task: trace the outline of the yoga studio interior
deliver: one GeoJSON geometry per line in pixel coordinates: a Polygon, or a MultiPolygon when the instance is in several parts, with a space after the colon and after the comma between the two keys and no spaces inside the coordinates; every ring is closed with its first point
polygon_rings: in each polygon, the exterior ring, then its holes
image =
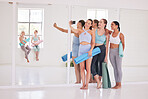
{"type": "MultiPolygon", "coordinates": [[[[146,0],[0,0],[0,69],[0,99],[148,99],[148,40],[148,1],[146,0]],[[71,26],[75,29],[78,28],[77,23],[81,20],[87,21],[89,19],[96,20],[106,19],[107,21],[106,29],[113,32],[111,25],[113,21],[118,21],[120,24],[120,31],[124,36],[124,40],[125,48],[123,53],[122,62],[122,79],[121,83],[122,87],[118,89],[113,88],[116,84],[114,73],[114,69],[110,61],[109,52],[108,53],[107,58],[108,60],[107,65],[108,75],[110,80],[111,88],[103,88],[104,83],[103,76],[101,81],[102,83],[101,88],[97,88],[97,84],[95,80],[93,83],[88,83],[88,89],[84,90],[79,88],[82,86],[82,80],[80,83],[76,83],[76,76],[75,71],[74,64],[71,58],[70,52],[72,51],[74,33],[71,33],[71,26]],[[20,45],[20,39],[23,34],[22,31],[25,32],[24,38],[30,38],[30,40],[25,42],[30,48],[30,52],[27,57],[23,49],[20,45]],[[38,45],[40,49],[37,59],[36,53],[32,44],[32,40],[34,40],[35,30],[38,32],[37,36],[42,42],[38,45]],[[66,29],[67,33],[60,31],[54,27],[54,23],[61,28],[66,29]],[[66,55],[67,60],[63,62],[62,57],[66,55]],[[76,23],[70,26],[70,19],[76,23]],[[28,56],[28,60],[26,60],[28,56]]],[[[88,72],[86,68],[85,74],[88,72]]],[[[113,34],[107,34],[111,36],[113,34]]],[[[108,47],[110,52],[109,45],[108,47]]]]}

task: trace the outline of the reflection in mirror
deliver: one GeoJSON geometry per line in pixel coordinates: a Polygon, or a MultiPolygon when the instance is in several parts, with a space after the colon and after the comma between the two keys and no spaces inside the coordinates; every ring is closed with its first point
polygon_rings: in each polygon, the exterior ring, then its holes
{"type": "Polygon", "coordinates": [[[58,31],[53,27],[53,23],[57,22],[56,23],[66,28],[67,28],[68,24],[68,7],[59,5],[29,5],[19,4],[18,7],[18,45],[16,51],[16,84],[19,85],[38,85],[59,84],[65,84],[66,82],[66,62],[63,62],[61,58],[63,55],[67,54],[67,35],[58,31]],[[19,45],[20,41],[20,37],[30,38],[30,39],[23,47],[19,45]],[[21,33],[23,31],[26,33],[23,37],[21,33]],[[63,11],[64,14],[61,14],[61,11],[63,11]],[[31,49],[30,54],[28,49],[31,49]],[[34,44],[35,46],[32,45],[34,44]]]}
{"type": "Polygon", "coordinates": [[[1,30],[0,35],[1,35],[0,42],[0,86],[7,86],[11,85],[11,73],[12,57],[12,34],[13,28],[12,30],[13,25],[12,20],[13,20],[12,15],[12,5],[7,3],[0,3],[0,14],[1,12],[0,19],[0,28],[1,28],[0,32],[1,30]]]}

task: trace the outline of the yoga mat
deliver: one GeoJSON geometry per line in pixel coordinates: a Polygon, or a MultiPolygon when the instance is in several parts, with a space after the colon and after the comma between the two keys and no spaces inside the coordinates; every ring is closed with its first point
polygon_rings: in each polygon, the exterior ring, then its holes
{"type": "MultiPolygon", "coordinates": [[[[29,42],[30,40],[30,38],[29,38],[25,40],[27,41],[25,42],[26,41],[21,41],[26,44],[26,42],[29,42]]],[[[25,44],[19,43],[20,46],[23,46],[25,44]]]]}
{"type": "MultiPolygon", "coordinates": [[[[64,62],[67,61],[67,54],[63,56],[62,55],[62,59],[64,62]]],[[[70,60],[72,57],[72,52],[70,52],[70,60]]]]}
{"type": "Polygon", "coordinates": [[[111,84],[108,70],[107,65],[107,63],[103,62],[102,65],[102,82],[103,88],[108,89],[106,88],[111,88],[111,84]]]}
{"type": "Polygon", "coordinates": [[[33,42],[31,46],[34,47],[36,43],[38,45],[44,41],[42,40],[38,40],[37,43],[36,41],[34,45],[33,42]]]}
{"type": "MultiPolygon", "coordinates": [[[[88,58],[88,53],[86,53],[74,59],[75,63],[78,64],[90,58],[89,56],[88,58]]],[[[96,47],[98,48],[93,49],[92,54],[92,56],[94,56],[100,53],[101,53],[101,52],[100,48],[96,47]]]]}
{"type": "Polygon", "coordinates": [[[120,40],[119,47],[119,57],[123,57],[123,46],[121,41],[120,40]]]}

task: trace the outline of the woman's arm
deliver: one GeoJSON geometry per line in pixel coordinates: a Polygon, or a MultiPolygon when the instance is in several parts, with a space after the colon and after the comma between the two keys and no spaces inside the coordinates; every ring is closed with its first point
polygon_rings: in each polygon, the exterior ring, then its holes
{"type": "MultiPolygon", "coordinates": [[[[62,32],[68,33],[68,29],[64,29],[60,27],[59,28],[55,22],[53,26],[57,29],[62,32]]],[[[75,33],[73,32],[71,31],[71,33],[75,33]]]]}
{"type": "Polygon", "coordinates": [[[58,27],[56,23],[55,22],[53,26],[57,29],[62,32],[68,33],[68,31],[69,30],[58,27]]]}
{"type": "Polygon", "coordinates": [[[40,40],[40,37],[38,37],[38,40],[40,40]]]}
{"type": "Polygon", "coordinates": [[[123,52],[125,48],[124,36],[121,32],[120,34],[120,38],[123,48],[123,52]]]}
{"type": "Polygon", "coordinates": [[[91,43],[91,48],[89,52],[88,51],[88,56],[92,56],[92,50],[94,49],[95,45],[95,32],[93,30],[91,34],[92,38],[91,43]]]}
{"type": "Polygon", "coordinates": [[[25,44],[22,39],[23,38],[19,37],[20,42],[24,45],[25,45],[25,44]]]}
{"type": "Polygon", "coordinates": [[[31,43],[33,43],[33,38],[32,36],[31,43]]]}
{"type": "Polygon", "coordinates": [[[71,29],[71,31],[72,31],[77,34],[79,33],[79,29],[75,29],[70,25],[72,25],[72,21],[69,21],[69,25],[71,29]]]}
{"type": "Polygon", "coordinates": [[[108,53],[109,49],[108,51],[109,47],[109,41],[110,37],[108,33],[106,36],[106,53],[105,60],[103,60],[107,63],[108,62],[107,57],[108,59],[108,53]]]}
{"type": "Polygon", "coordinates": [[[105,33],[106,35],[109,34],[109,35],[113,32],[111,30],[105,29],[105,33]]]}

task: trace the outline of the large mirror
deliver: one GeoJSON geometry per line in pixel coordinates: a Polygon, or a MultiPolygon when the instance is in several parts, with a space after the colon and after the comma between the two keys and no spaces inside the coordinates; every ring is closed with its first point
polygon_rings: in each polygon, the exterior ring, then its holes
{"type": "Polygon", "coordinates": [[[12,57],[12,52],[13,48],[12,44],[12,40],[13,32],[12,34],[13,28],[13,24],[12,26],[13,20],[13,18],[9,16],[12,16],[13,12],[12,14],[12,5],[11,5],[7,3],[1,3],[0,1],[0,14],[1,12],[0,19],[1,22],[0,23],[1,30],[0,35],[1,33],[0,46],[1,46],[0,49],[0,86],[7,86],[11,85],[11,77],[12,73],[11,75],[12,71],[11,73],[12,57]],[[5,8],[5,12],[4,10],[5,8]]]}
{"type": "Polygon", "coordinates": [[[57,23],[57,25],[67,29],[68,25],[68,8],[67,6],[57,5],[31,5],[19,4],[18,7],[18,44],[16,52],[16,84],[19,85],[38,85],[59,84],[66,84],[67,75],[66,71],[66,62],[63,62],[61,57],[67,54],[67,34],[60,31],[53,26],[54,23],[57,23]],[[25,33],[24,37],[29,38],[31,39],[29,40],[25,46],[20,47],[19,42],[20,44],[20,36],[22,36],[22,31],[26,32],[25,33]],[[39,43],[34,46],[31,44],[34,44],[39,41],[43,40],[44,41],[39,44],[39,43]],[[25,51],[27,51],[27,53],[25,56],[25,51]],[[29,62],[27,62],[27,59],[28,59],[29,62]],[[26,59],[27,56],[28,58],[26,59]]]}

